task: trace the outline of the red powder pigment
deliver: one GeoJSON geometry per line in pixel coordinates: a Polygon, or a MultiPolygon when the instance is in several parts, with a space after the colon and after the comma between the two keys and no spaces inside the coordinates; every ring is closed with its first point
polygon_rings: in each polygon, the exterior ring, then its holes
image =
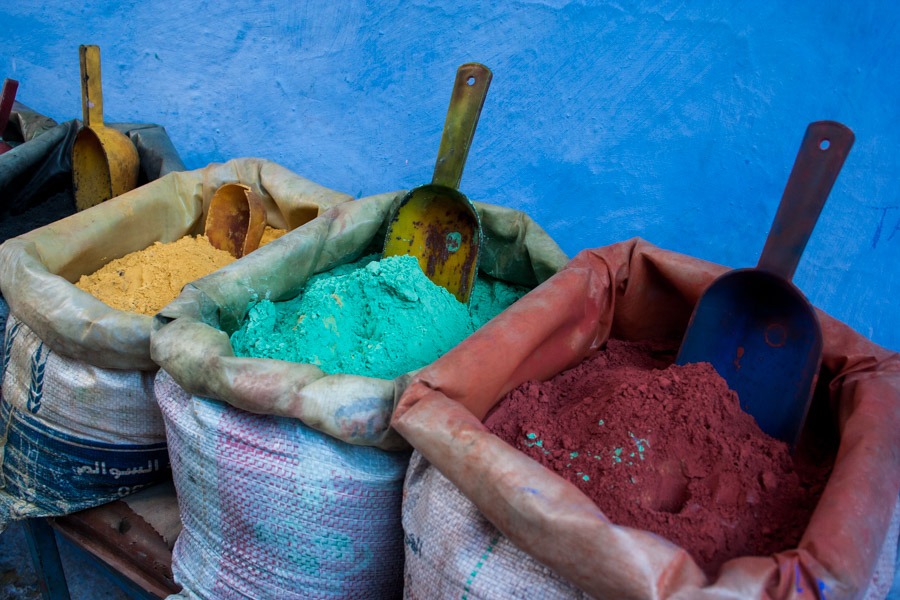
{"type": "Polygon", "coordinates": [[[674,366],[672,346],[649,342],[635,343],[609,340],[607,348],[548,382],[528,382],[511,391],[484,421],[493,433],[576,485],[615,523],[654,532],[685,548],[711,576],[726,560],[743,555],[764,555],[796,547],[829,474],[829,467],[795,466],[787,445],[762,433],[753,418],[739,407],[738,397],[708,363],[674,366]]]}

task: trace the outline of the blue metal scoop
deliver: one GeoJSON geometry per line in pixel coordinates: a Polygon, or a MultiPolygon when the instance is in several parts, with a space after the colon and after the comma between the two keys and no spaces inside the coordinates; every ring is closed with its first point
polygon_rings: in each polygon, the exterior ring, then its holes
{"type": "Polygon", "coordinates": [[[763,431],[794,446],[802,429],[820,368],[822,351],[822,334],[814,308],[791,280],[820,213],[854,141],[854,133],[844,125],[831,121],[818,121],[808,126],[757,267],[730,271],[717,278],[702,295],[695,308],[676,360],[677,364],[709,362],[739,396],[742,408],[754,417],[763,431]]]}

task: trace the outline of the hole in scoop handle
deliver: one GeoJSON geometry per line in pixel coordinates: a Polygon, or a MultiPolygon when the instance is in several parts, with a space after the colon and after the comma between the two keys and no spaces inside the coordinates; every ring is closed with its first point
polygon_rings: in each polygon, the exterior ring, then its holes
{"type": "Polygon", "coordinates": [[[83,122],[85,127],[94,127],[103,126],[103,105],[101,81],[100,51],[97,45],[80,45],[79,51],[82,98],[82,104],[83,122]]]}
{"type": "Polygon", "coordinates": [[[853,144],[855,138],[853,133],[848,127],[833,121],[817,121],[809,125],[804,136],[760,258],[757,267],[786,279],[791,280],[826,200],[853,144]]]}
{"type": "Polygon", "coordinates": [[[467,63],[460,66],[457,73],[445,122],[432,183],[455,189],[459,186],[464,166],[492,77],[492,72],[484,65],[477,63],[467,63]]]}

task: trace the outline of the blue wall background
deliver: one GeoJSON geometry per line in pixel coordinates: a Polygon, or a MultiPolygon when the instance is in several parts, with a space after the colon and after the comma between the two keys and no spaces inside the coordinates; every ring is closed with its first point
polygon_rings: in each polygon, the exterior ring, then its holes
{"type": "Polygon", "coordinates": [[[89,43],[101,46],[106,121],[156,122],[165,126],[189,169],[236,157],[257,156],[274,160],[315,181],[358,197],[430,182],[455,68],[464,61],[484,62],[495,74],[460,188],[472,199],[511,206],[529,212],[569,253],[640,236],[660,246],[735,267],[755,266],[807,123],[830,118],[851,126],[858,138],[821,217],[794,280],[813,302],[880,344],[900,350],[900,274],[900,207],[896,179],[900,166],[900,5],[889,1],[778,0],[695,2],[516,0],[492,3],[469,0],[435,2],[386,0],[181,2],[28,0],[0,5],[0,75],[20,80],[19,100],[59,121],[81,116],[77,45],[89,43]]]}

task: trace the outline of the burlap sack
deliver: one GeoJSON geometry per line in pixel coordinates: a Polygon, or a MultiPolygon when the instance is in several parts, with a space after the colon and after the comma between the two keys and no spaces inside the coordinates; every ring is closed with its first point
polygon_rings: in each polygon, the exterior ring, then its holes
{"type": "Polygon", "coordinates": [[[251,186],[265,201],[269,225],[292,229],[351,197],[317,185],[273,163],[257,159],[240,159],[194,171],[173,173],[92,208],[5,242],[0,248],[0,287],[11,311],[4,351],[3,395],[0,418],[0,531],[10,519],[64,514],[108,502],[169,476],[164,424],[153,394],[153,379],[157,367],[150,357],[151,316],[115,310],[71,284],[84,274],[92,273],[113,259],[150,246],[155,241],[170,242],[202,230],[210,197],[223,183],[238,182],[251,186]]]}
{"type": "MultiPolygon", "coordinates": [[[[181,597],[394,598],[402,591],[403,548],[400,515],[402,484],[409,455],[407,444],[388,427],[395,393],[393,381],[343,374],[327,375],[316,366],[275,360],[235,357],[229,339],[257,298],[283,300],[296,296],[310,276],[381,249],[392,207],[401,194],[389,193],[339,205],[291,235],[277,240],[241,261],[187,286],[179,297],[157,314],[151,354],[162,368],[156,382],[157,398],[164,412],[173,458],[173,472],[184,522],[172,562],[175,579],[184,589],[181,597]]],[[[485,234],[481,271],[498,279],[533,287],[567,262],[564,253],[537,225],[521,212],[489,205],[478,205],[485,234]]]]}
{"type": "MultiPolygon", "coordinates": [[[[685,551],[657,536],[611,523],[578,489],[487,432],[481,421],[491,407],[507,392],[527,380],[545,380],[580,362],[612,336],[623,339],[667,338],[680,341],[693,308],[705,287],[726,268],[632,241],[580,253],[565,268],[439,360],[414,375],[400,398],[391,424],[479,510],[514,545],[567,581],[593,598],[862,598],[873,589],[883,597],[892,578],[883,572],[873,579],[879,559],[891,569],[890,553],[896,548],[897,528],[891,523],[900,489],[900,440],[896,435],[900,421],[900,356],[868,341],[838,321],[819,312],[825,344],[819,390],[813,404],[834,417],[840,436],[833,472],[798,547],[769,556],[737,558],[726,563],[715,580],[709,580],[685,551]]],[[[429,568],[456,578],[449,560],[437,558],[429,568]]],[[[428,596],[416,593],[417,581],[407,581],[408,597],[428,596]]],[[[469,597],[495,598],[487,588],[469,597]]],[[[464,579],[455,586],[454,593],[467,594],[464,579]]],[[[416,555],[407,542],[407,559],[416,555]]]]}

